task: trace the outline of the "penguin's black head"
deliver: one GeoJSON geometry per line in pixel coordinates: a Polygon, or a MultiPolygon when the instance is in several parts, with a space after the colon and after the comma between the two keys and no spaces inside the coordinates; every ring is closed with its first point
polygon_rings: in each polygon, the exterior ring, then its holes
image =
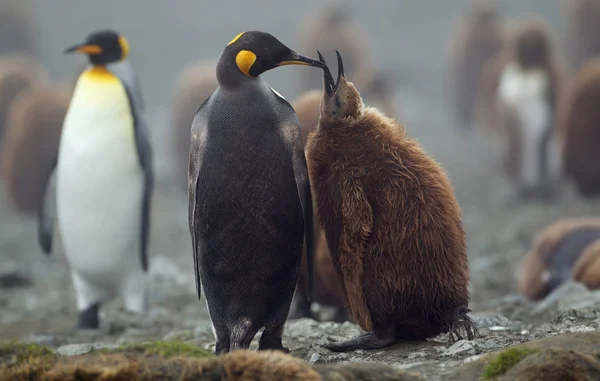
{"type": "Polygon", "coordinates": [[[338,61],[338,76],[335,82],[322,54],[318,52],[320,61],[325,65],[324,72],[324,96],[321,105],[321,118],[333,121],[338,121],[344,119],[358,119],[362,114],[364,105],[360,94],[352,82],[348,81],[345,76],[342,58],[339,52],[336,50],[338,61]]]}
{"type": "Polygon", "coordinates": [[[286,46],[273,36],[267,33],[258,31],[247,31],[239,34],[230,41],[224,50],[218,64],[228,65],[231,59],[239,71],[248,77],[255,78],[266,71],[279,66],[288,65],[304,65],[325,68],[324,64],[318,61],[305,56],[300,55],[286,46]]]}
{"type": "Polygon", "coordinates": [[[104,30],[90,34],[87,38],[85,42],[73,46],[67,49],[64,53],[71,53],[75,52],[88,54],[90,62],[95,65],[102,65],[107,64],[125,59],[128,55],[129,51],[129,46],[127,40],[122,36],[111,30],[104,30]]]}

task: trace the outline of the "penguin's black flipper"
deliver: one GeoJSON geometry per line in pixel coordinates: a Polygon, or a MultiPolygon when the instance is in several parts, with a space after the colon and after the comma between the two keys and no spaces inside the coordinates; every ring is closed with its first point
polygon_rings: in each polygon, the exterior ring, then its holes
{"type": "Polygon", "coordinates": [[[313,216],[313,210],[311,189],[306,160],[301,139],[298,136],[298,144],[293,150],[292,162],[299,196],[303,212],[305,236],[307,283],[307,297],[309,302],[312,301],[313,275],[314,263],[314,239],[313,216]]]}
{"type": "Polygon", "coordinates": [[[38,243],[45,254],[49,255],[51,254],[55,220],[56,216],[56,189],[55,185],[56,179],[56,168],[57,160],[56,157],[53,161],[51,172],[45,182],[43,188],[42,198],[40,206],[38,210],[38,243]]]}
{"type": "Polygon", "coordinates": [[[192,243],[194,267],[197,294],[199,300],[201,297],[201,285],[198,252],[196,234],[196,225],[195,227],[197,201],[196,197],[198,182],[200,156],[204,140],[206,128],[206,119],[203,111],[214,93],[214,90],[199,107],[193,120],[191,128],[189,165],[188,172],[188,220],[192,243]]]}
{"type": "Polygon", "coordinates": [[[144,187],[142,205],[141,244],[141,248],[140,252],[142,268],[144,271],[148,271],[148,247],[150,231],[151,227],[150,222],[150,216],[151,202],[154,186],[153,156],[148,127],[139,109],[139,100],[133,99],[133,94],[131,89],[123,78],[119,77],[127,93],[134,122],[134,131],[137,151],[141,166],[144,172],[144,187]]]}
{"type": "Polygon", "coordinates": [[[276,96],[280,103],[286,107],[290,113],[289,115],[294,124],[298,127],[291,141],[292,149],[292,162],[295,179],[303,213],[305,237],[307,282],[306,289],[308,301],[312,302],[312,297],[315,249],[314,240],[313,215],[313,210],[311,188],[304,149],[300,134],[300,125],[295,111],[289,102],[280,94],[272,88],[271,89],[276,96]]]}

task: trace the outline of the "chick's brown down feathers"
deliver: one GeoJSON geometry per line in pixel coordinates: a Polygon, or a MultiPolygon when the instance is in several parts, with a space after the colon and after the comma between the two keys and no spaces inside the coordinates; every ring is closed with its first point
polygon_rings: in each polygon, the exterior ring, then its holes
{"type": "Polygon", "coordinates": [[[55,86],[34,87],[23,92],[15,101],[10,110],[8,117],[7,129],[0,154],[0,172],[10,200],[13,205],[18,211],[31,214],[36,212],[40,206],[43,197],[44,185],[50,175],[54,161],[57,156],[62,127],[70,102],[72,91],[70,86],[53,85],[55,86]]]}
{"type": "Polygon", "coordinates": [[[396,327],[396,338],[421,339],[452,330],[457,311],[466,311],[469,300],[469,274],[465,235],[461,223],[460,209],[453,195],[453,189],[445,173],[436,161],[427,156],[417,143],[409,138],[401,125],[372,108],[364,107],[355,88],[356,96],[348,95],[342,101],[349,109],[343,118],[331,118],[323,114],[328,105],[322,105],[321,119],[318,129],[308,136],[307,159],[315,201],[321,225],[325,230],[328,244],[341,287],[353,316],[363,330],[370,331],[389,331],[389,327],[396,327]]]}

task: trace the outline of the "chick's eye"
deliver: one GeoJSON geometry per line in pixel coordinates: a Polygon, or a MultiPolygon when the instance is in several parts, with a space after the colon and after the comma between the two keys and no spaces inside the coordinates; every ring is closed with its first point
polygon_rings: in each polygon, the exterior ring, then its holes
{"type": "Polygon", "coordinates": [[[339,96],[336,96],[335,99],[335,104],[337,108],[341,108],[341,102],[339,96]]]}

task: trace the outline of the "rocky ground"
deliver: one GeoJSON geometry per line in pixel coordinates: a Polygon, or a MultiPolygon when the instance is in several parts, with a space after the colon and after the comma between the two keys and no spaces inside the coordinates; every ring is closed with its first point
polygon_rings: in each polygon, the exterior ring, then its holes
{"type": "MultiPolygon", "coordinates": [[[[373,1],[374,7],[387,14],[379,17],[376,10],[354,2],[364,24],[372,31],[378,57],[382,65],[397,74],[400,83],[397,94],[398,110],[409,131],[448,171],[463,211],[463,221],[467,234],[472,286],[472,310],[482,335],[472,342],[460,341],[448,347],[444,336],[422,343],[402,343],[386,350],[336,354],[320,348],[320,344],[356,334],[359,328],[351,324],[321,323],[306,319],[288,322],[283,342],[295,354],[311,363],[382,362],[419,373],[428,380],[467,379],[455,373],[485,354],[520,344],[567,333],[596,331],[600,323],[600,293],[589,291],[579,284],[565,284],[540,303],[527,302],[515,294],[515,272],[519,261],[529,248],[535,233],[560,216],[599,215],[600,201],[579,199],[569,184],[560,199],[550,203],[531,203],[517,206],[510,204],[510,189],[497,171],[497,150],[483,136],[461,132],[453,123],[443,99],[443,45],[454,17],[461,12],[464,1],[450,1],[442,8],[440,3],[414,0],[393,9],[393,2],[373,1]],[[428,28],[414,20],[429,20],[428,28]]],[[[108,303],[103,310],[102,327],[98,332],[75,332],[74,296],[66,263],[60,248],[47,258],[36,245],[35,218],[15,214],[0,194],[0,339],[17,339],[51,345],[64,354],[86,351],[87,346],[67,346],[82,343],[113,344],[161,339],[179,339],[213,350],[214,342],[204,302],[196,298],[187,220],[187,195],[173,183],[168,148],[168,100],[163,92],[168,80],[157,85],[151,81],[159,70],[177,70],[189,56],[164,63],[149,62],[140,69],[143,87],[150,100],[148,117],[153,127],[160,177],[153,210],[151,311],[143,317],[126,314],[119,300],[108,303]]],[[[87,31],[84,18],[72,32],[60,29],[52,21],[58,20],[57,10],[47,9],[41,1],[45,28],[52,28],[66,43],[48,42],[47,52],[80,40],[87,31]]],[[[538,9],[557,25],[557,9],[545,0],[515,1],[506,1],[506,8],[512,15],[538,9]]],[[[160,43],[165,43],[178,32],[196,33],[192,19],[182,17],[175,31],[167,31],[160,43]]],[[[268,16],[256,21],[270,25],[273,33],[280,31],[289,42],[293,32],[282,23],[276,23],[268,16]]],[[[272,76],[274,84],[290,99],[296,97],[292,87],[278,74],[272,76]]],[[[225,34],[232,35],[247,25],[238,20],[225,34]]],[[[54,53],[48,53],[48,60],[54,67],[59,60],[54,53]]],[[[148,20],[158,16],[156,3],[148,20]]],[[[119,26],[120,15],[110,22],[119,26]]],[[[134,10],[127,7],[123,10],[131,16],[134,10]]]]}

